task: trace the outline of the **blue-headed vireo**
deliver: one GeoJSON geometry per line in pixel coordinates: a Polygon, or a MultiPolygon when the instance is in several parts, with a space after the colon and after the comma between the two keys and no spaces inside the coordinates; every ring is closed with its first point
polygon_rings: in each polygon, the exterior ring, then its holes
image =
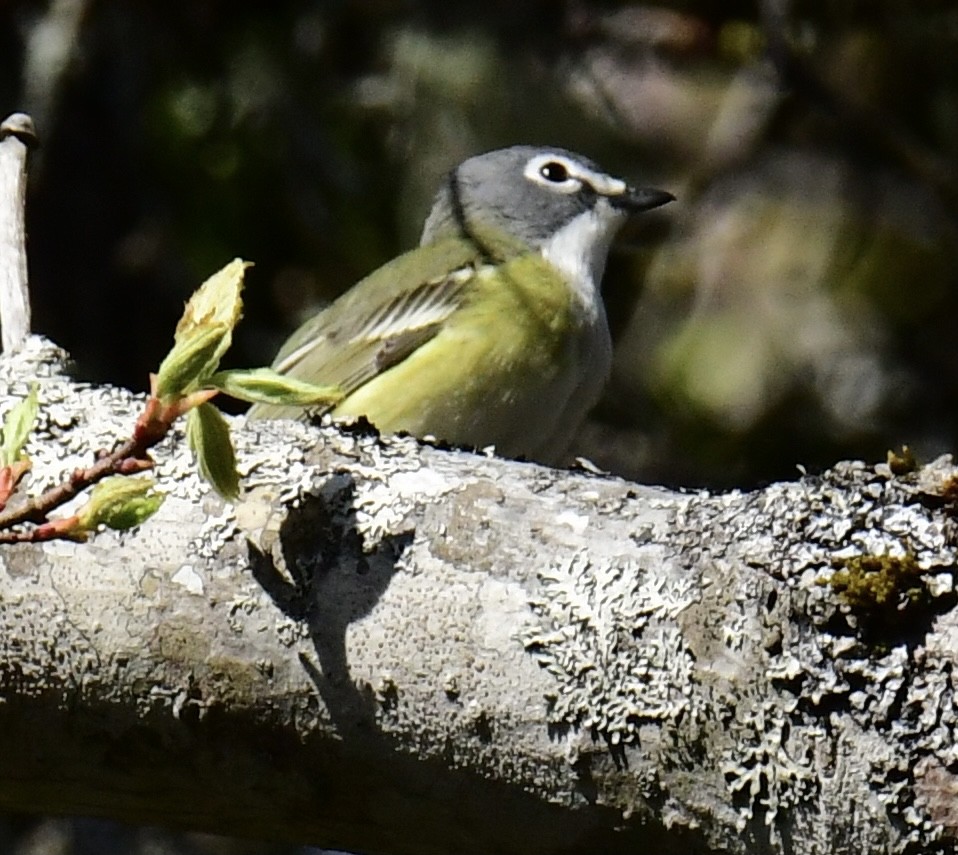
{"type": "MultiPolygon", "coordinates": [[[[611,340],[599,286],[612,238],[630,213],[652,209],[674,199],[662,190],[635,188],[603,171],[590,159],[556,147],[515,146],[472,157],[452,171],[440,189],[424,227],[419,247],[383,265],[299,328],[282,347],[272,367],[279,372],[317,384],[337,386],[344,397],[331,411],[333,417],[365,416],[383,432],[408,432],[474,448],[494,445],[498,454],[558,463],[575,432],[600,395],[611,368],[611,340]]],[[[258,404],[250,410],[250,418],[303,418],[300,408],[258,404]]]]}

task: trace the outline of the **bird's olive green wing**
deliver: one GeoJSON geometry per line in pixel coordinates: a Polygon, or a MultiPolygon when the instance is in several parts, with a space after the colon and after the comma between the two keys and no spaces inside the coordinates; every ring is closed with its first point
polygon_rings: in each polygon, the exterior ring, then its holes
{"type": "MultiPolygon", "coordinates": [[[[472,241],[451,238],[404,254],[375,271],[299,328],[282,347],[272,367],[282,374],[315,383],[337,387],[345,397],[384,371],[400,362],[437,333],[443,323],[466,299],[477,267],[482,263],[480,255],[472,241]]],[[[249,418],[292,418],[305,414],[301,408],[259,404],[250,409],[249,418]]]]}

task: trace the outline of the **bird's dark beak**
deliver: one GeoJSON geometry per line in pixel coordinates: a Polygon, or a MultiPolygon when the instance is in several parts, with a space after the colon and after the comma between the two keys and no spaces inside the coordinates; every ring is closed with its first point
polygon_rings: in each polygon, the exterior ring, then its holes
{"type": "Polygon", "coordinates": [[[675,200],[674,196],[669,192],[650,188],[638,188],[628,187],[623,193],[613,196],[608,196],[609,201],[614,207],[631,212],[638,212],[647,211],[661,206],[675,200]]]}

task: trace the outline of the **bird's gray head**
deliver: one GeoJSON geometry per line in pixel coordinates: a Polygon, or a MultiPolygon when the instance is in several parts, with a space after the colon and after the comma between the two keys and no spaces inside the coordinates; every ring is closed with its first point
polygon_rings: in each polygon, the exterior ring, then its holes
{"type": "Polygon", "coordinates": [[[422,246],[445,236],[458,235],[474,238],[483,229],[494,229],[541,251],[561,267],[577,276],[585,273],[596,280],[600,279],[611,239],[629,213],[651,209],[674,199],[665,191],[636,188],[608,174],[587,157],[556,147],[514,146],[471,157],[451,172],[439,191],[422,233],[422,246]]]}

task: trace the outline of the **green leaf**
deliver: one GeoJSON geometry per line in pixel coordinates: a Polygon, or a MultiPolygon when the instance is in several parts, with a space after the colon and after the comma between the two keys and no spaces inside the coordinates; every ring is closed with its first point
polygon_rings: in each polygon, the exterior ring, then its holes
{"type": "Polygon", "coordinates": [[[232,329],[242,316],[242,306],[241,295],[245,270],[252,265],[240,259],[235,259],[206,280],[191,297],[185,306],[184,313],[176,328],[175,337],[177,341],[197,327],[221,323],[232,329]]]}
{"type": "Polygon", "coordinates": [[[0,429],[0,466],[10,466],[22,458],[22,450],[35,425],[39,407],[38,402],[38,389],[37,384],[33,384],[26,398],[19,402],[8,412],[0,429]]]}
{"type": "Polygon", "coordinates": [[[137,478],[119,475],[103,480],[94,486],[87,502],[76,514],[76,528],[83,532],[95,531],[100,525],[117,530],[125,530],[141,524],[156,512],[166,498],[154,490],[155,484],[152,479],[144,477],[137,478]]]}
{"type": "Polygon", "coordinates": [[[216,491],[224,499],[233,500],[239,495],[239,476],[236,466],[236,460],[227,422],[217,408],[209,403],[203,403],[188,412],[186,429],[189,445],[196,456],[201,475],[216,491]]]}
{"type": "Polygon", "coordinates": [[[163,361],[156,380],[156,394],[162,398],[170,398],[198,388],[218,367],[221,359],[231,345],[232,331],[242,315],[241,295],[245,270],[252,264],[236,259],[209,278],[200,286],[187,303],[174,335],[174,346],[163,361]]]}
{"type": "Polygon", "coordinates": [[[331,407],[342,401],[343,395],[338,387],[316,385],[287,376],[268,368],[220,371],[207,380],[209,385],[231,396],[247,402],[296,406],[321,405],[331,407]]]}
{"type": "Polygon", "coordinates": [[[163,361],[157,374],[156,393],[160,398],[167,398],[181,395],[208,382],[210,376],[217,368],[221,355],[220,351],[224,338],[229,339],[231,332],[229,327],[222,323],[213,323],[194,328],[179,338],[173,348],[163,361]]]}

